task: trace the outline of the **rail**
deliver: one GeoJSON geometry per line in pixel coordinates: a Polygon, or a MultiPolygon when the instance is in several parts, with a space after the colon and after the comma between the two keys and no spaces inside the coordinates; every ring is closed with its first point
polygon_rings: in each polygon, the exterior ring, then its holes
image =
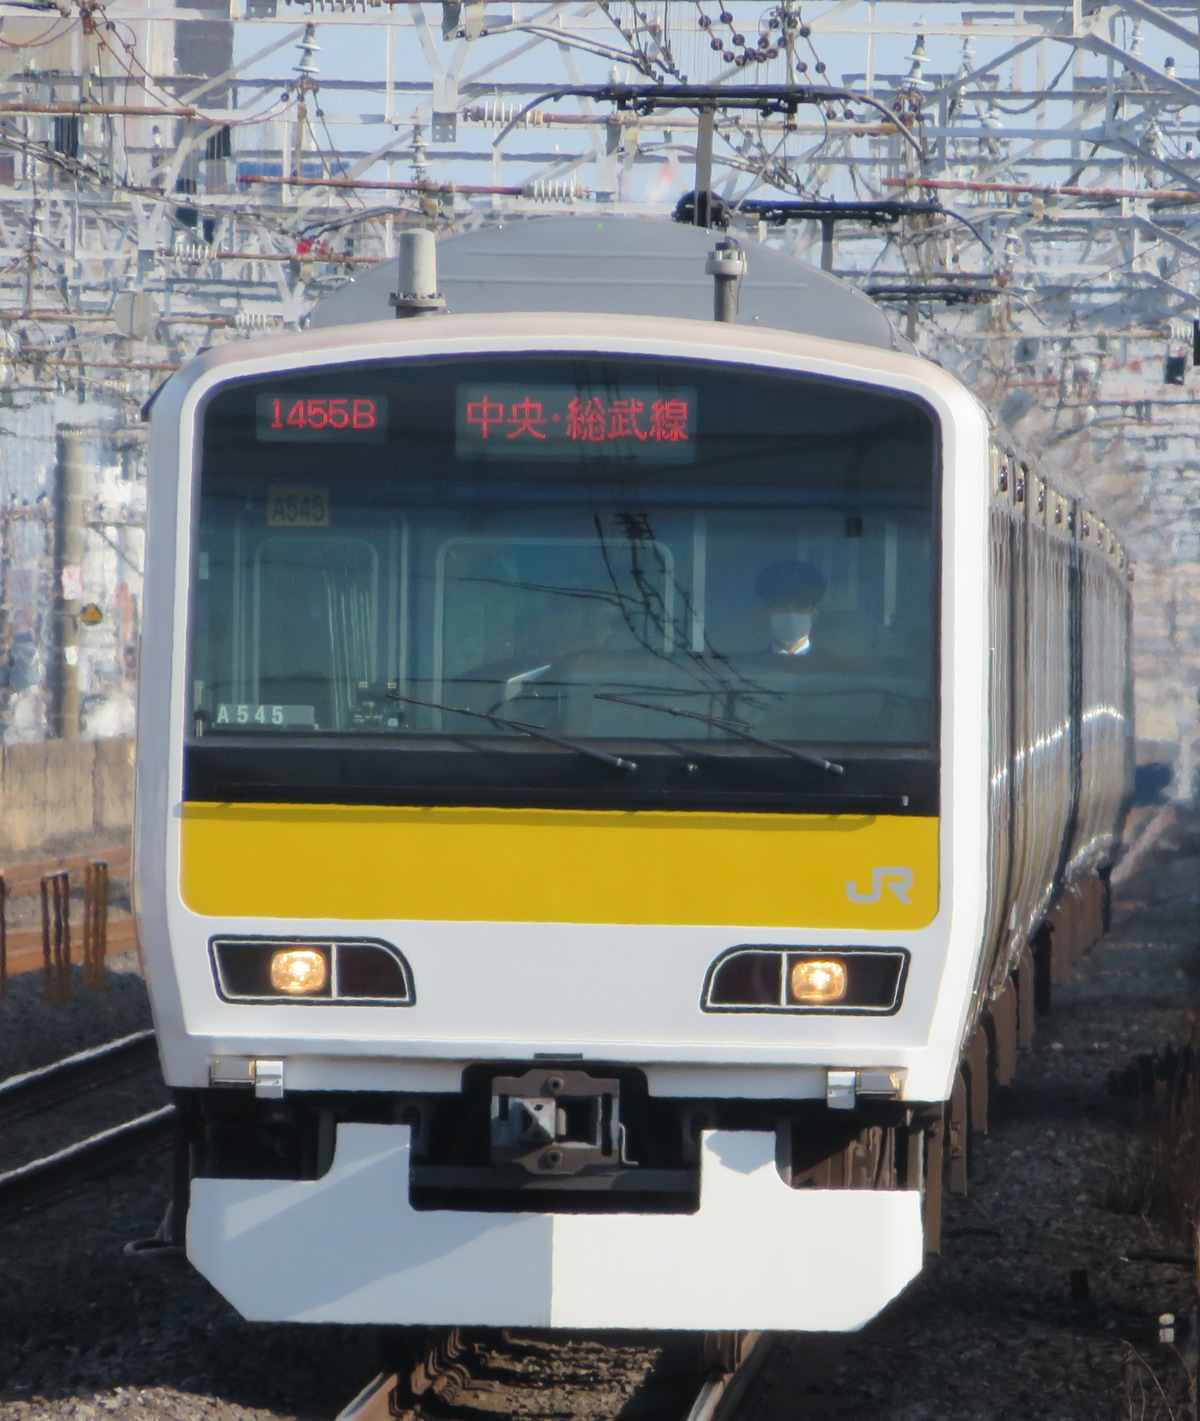
{"type": "MultiPolygon", "coordinates": [[[[0,1226],[52,1203],[85,1182],[134,1159],[168,1138],[174,1129],[175,1106],[166,1104],[0,1174],[0,1226]]],[[[155,1033],[148,1030],[126,1036],[0,1082],[0,1127],[20,1118],[46,1111],[66,1101],[157,1065],[155,1033]]]]}
{"type": "Polygon", "coordinates": [[[175,1105],[166,1105],[68,1146],[51,1154],[0,1174],[0,1227],[13,1217],[48,1206],[83,1183],[134,1159],[169,1138],[174,1129],[175,1105]]]}
{"type": "MultiPolygon", "coordinates": [[[[479,1376],[481,1351],[462,1328],[431,1328],[428,1342],[392,1372],[378,1374],[338,1415],[335,1421],[393,1421],[400,1415],[412,1421],[430,1421],[445,1414],[459,1418],[494,1416],[503,1411],[502,1385],[479,1376]],[[469,1397],[478,1390],[487,1394],[486,1409],[472,1407],[469,1397]]],[[[704,1334],[695,1374],[700,1378],[697,1389],[690,1397],[682,1397],[675,1415],[687,1421],[734,1421],[745,1401],[750,1388],[770,1356],[774,1334],[758,1332],[704,1334]]],[[[671,1410],[659,1404],[656,1408],[667,1418],[671,1410]]],[[[495,1349],[494,1333],[487,1345],[489,1353],[495,1349]]]]}
{"type": "Polygon", "coordinates": [[[75,1097],[82,1092],[105,1086],[157,1063],[157,1048],[154,1031],[147,1029],[74,1054],[45,1066],[0,1081],[0,1126],[50,1107],[62,1100],[75,1097]]]}
{"type": "Polygon", "coordinates": [[[729,1348],[723,1349],[725,1356],[704,1380],[686,1421],[732,1421],[738,1414],[751,1385],[770,1355],[773,1334],[755,1331],[731,1334],[729,1348]]]}

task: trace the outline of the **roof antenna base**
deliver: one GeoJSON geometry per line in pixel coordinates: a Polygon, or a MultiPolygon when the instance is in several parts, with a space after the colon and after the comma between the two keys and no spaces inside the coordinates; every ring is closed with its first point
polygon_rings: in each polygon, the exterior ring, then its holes
{"type": "Polygon", "coordinates": [[[734,238],[728,238],[717,243],[705,266],[705,272],[714,278],[714,319],[719,322],[735,323],[738,315],[740,283],[746,272],[747,266],[746,257],[739,243],[734,238]]]}
{"type": "Polygon", "coordinates": [[[398,319],[446,311],[445,299],[437,288],[436,239],[431,231],[420,227],[401,231],[399,238],[398,292],[390,294],[389,301],[398,319]]]}

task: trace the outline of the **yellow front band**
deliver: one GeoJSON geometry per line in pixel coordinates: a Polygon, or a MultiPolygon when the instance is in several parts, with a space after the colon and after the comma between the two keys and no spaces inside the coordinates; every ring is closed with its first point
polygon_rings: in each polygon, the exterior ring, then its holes
{"type": "Polygon", "coordinates": [[[922,928],[934,918],[938,902],[938,819],[929,817],[752,814],[203,804],[184,805],[181,829],[181,891],[184,904],[198,914],[217,917],[548,922],[842,928],[870,930],[922,928]]]}

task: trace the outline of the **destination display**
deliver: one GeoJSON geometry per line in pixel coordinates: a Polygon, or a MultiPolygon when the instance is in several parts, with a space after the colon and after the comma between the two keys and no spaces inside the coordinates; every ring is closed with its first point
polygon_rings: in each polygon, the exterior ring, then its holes
{"type": "Polygon", "coordinates": [[[592,389],[566,385],[459,384],[456,392],[456,453],[460,458],[489,460],[570,459],[581,457],[652,463],[691,463],[695,458],[697,398],[695,388],[638,386],[592,389]]]}
{"type": "Polygon", "coordinates": [[[270,393],[256,397],[256,424],[258,440],[268,442],[384,442],[387,438],[388,412],[386,399],[377,396],[329,395],[308,396],[270,393]]]}

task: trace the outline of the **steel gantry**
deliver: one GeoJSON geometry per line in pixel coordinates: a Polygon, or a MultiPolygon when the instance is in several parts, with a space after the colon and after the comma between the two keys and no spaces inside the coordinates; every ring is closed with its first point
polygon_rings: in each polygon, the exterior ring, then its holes
{"type": "MultiPolygon", "coordinates": [[[[29,433],[20,447],[0,440],[0,507],[21,520],[4,544],[34,557],[37,500],[55,483],[55,427],[93,428],[97,475],[111,494],[87,535],[100,550],[108,516],[122,527],[116,577],[136,603],[135,500],[122,505],[114,469],[137,470],[136,412],[154,385],[199,346],[301,322],[316,300],[362,267],[390,256],[400,227],[421,223],[444,233],[536,213],[631,214],[729,226],[744,240],[781,244],[860,285],[890,307],[918,345],[959,368],[1028,440],[1093,482],[1140,538],[1151,596],[1138,612],[1147,658],[1164,648],[1168,580],[1194,562],[1200,606],[1200,527],[1163,492],[1190,460],[1188,372],[1200,286],[1200,34],[1194,1],[971,6],[960,0],[754,0],[576,0],[575,4],[373,0],[0,0],[0,426],[29,433]]],[[[1151,739],[1200,743],[1194,694],[1177,671],[1150,674],[1166,691],[1147,710],[1151,739]]],[[[0,629],[0,733],[11,733],[17,694],[1,680],[18,631],[51,656],[33,592],[0,629]]]]}
{"type": "Polygon", "coordinates": [[[974,8],[939,0],[917,7],[888,0],[839,0],[821,5],[713,3],[433,4],[339,0],[205,0],[194,9],[133,0],[0,3],[0,307],[13,375],[86,368],[106,387],[176,358],[220,331],[299,321],[315,298],[358,266],[389,254],[398,224],[426,221],[448,231],[522,211],[670,212],[688,192],[712,193],[724,221],[787,244],[908,307],[911,327],[932,307],[1004,293],[1046,319],[1107,325],[1114,306],[1133,301],[1140,321],[1191,312],[1200,247],[1200,172],[1195,154],[1200,50],[1192,4],[974,8]],[[144,293],[135,333],[117,297],[144,293]],[[103,351],[121,362],[118,376],[101,378],[103,351]]]}

